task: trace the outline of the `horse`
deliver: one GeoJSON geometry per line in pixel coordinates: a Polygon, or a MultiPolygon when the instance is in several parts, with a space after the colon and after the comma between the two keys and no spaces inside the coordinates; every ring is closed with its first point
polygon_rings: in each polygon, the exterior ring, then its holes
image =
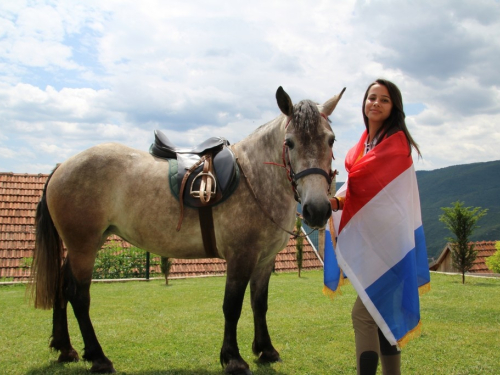
{"type": "MultiPolygon", "coordinates": [[[[50,347],[59,352],[58,362],[76,362],[80,359],[70,340],[67,322],[67,306],[71,304],[84,341],[83,359],[92,362],[91,373],[115,373],[114,365],[105,355],[96,335],[89,315],[92,274],[96,255],[108,236],[113,234],[146,251],[170,258],[206,258],[197,209],[185,209],[181,230],[175,230],[179,214],[179,201],[172,195],[167,182],[169,161],[117,143],[108,143],[92,147],[59,164],[49,176],[36,210],[36,241],[32,271],[31,292],[35,308],[53,309],[53,326],[50,347]]],[[[220,358],[224,371],[229,374],[251,374],[249,366],[240,355],[237,340],[237,328],[246,289],[250,285],[254,325],[253,353],[265,364],[282,360],[272,344],[266,320],[268,305],[268,286],[277,253],[286,246],[295,224],[297,201],[301,201],[303,220],[312,228],[321,228],[327,223],[331,210],[328,194],[331,181],[334,135],[328,118],[335,108],[345,89],[321,105],[309,100],[303,100],[294,105],[288,94],[280,87],[276,93],[277,104],[282,113],[275,119],[261,126],[244,139],[230,146],[236,156],[242,176],[239,185],[229,198],[213,208],[213,223],[218,257],[226,260],[227,265],[223,312],[225,323],[220,358]]]]}

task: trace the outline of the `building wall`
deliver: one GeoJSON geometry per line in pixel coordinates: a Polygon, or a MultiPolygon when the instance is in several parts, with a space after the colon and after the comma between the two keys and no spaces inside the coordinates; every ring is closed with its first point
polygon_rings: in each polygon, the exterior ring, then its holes
{"type": "Polygon", "coordinates": [[[448,251],[445,257],[439,266],[437,270],[437,271],[442,272],[457,272],[457,271],[453,266],[452,260],[451,253],[448,251]]]}

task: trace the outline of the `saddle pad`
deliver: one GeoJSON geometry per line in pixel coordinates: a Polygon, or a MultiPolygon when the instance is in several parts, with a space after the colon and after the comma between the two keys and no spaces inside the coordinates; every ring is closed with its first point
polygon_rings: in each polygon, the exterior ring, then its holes
{"type": "MultiPolygon", "coordinates": [[[[191,197],[190,192],[192,182],[195,178],[204,169],[202,164],[189,176],[185,186],[183,199],[184,205],[192,208],[196,208],[217,205],[225,201],[235,191],[238,186],[240,178],[240,172],[233,153],[229,148],[225,147],[213,157],[213,165],[217,183],[217,187],[215,197],[206,205],[202,204],[199,198],[195,198],[191,197]]],[[[179,201],[179,192],[184,174],[182,169],[188,168],[193,164],[191,158],[186,158],[186,160],[178,155],[178,159],[169,159],[169,174],[168,178],[171,191],[175,198],[179,201]]],[[[200,179],[196,180],[193,188],[199,191],[200,179]]]]}

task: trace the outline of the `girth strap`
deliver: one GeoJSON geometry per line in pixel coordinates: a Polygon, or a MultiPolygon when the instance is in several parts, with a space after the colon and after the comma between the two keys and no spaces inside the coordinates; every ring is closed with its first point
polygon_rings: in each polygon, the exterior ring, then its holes
{"type": "Polygon", "coordinates": [[[212,210],[213,209],[209,206],[205,207],[201,207],[198,209],[199,215],[200,226],[202,234],[202,238],[207,258],[219,258],[216,242],[213,219],[212,210]]]}

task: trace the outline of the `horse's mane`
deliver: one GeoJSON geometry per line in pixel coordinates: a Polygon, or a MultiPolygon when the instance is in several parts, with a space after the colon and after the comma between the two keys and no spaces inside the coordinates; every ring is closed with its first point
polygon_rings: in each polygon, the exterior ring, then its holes
{"type": "MultiPolygon", "coordinates": [[[[300,133],[307,133],[309,130],[313,129],[318,122],[321,115],[317,107],[317,103],[310,100],[303,100],[294,105],[293,126],[300,133]]],[[[274,119],[258,127],[252,134],[256,134],[266,129],[274,123],[278,119],[274,119]]]]}
{"type": "Polygon", "coordinates": [[[317,107],[317,103],[310,100],[303,100],[298,103],[294,105],[294,116],[293,121],[295,129],[301,132],[308,132],[312,128],[316,126],[319,121],[320,113],[317,107]]]}

